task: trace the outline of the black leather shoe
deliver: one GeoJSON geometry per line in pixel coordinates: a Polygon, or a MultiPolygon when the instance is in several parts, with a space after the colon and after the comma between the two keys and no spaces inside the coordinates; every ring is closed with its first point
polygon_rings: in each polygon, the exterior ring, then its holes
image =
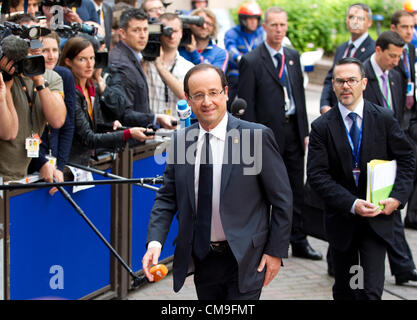
{"type": "Polygon", "coordinates": [[[308,244],[304,245],[292,245],[292,255],[296,257],[299,257],[308,259],[313,260],[321,260],[322,258],[322,254],[318,252],[317,252],[308,244]]]}
{"type": "Polygon", "coordinates": [[[417,281],[417,269],[413,269],[413,270],[396,275],[395,274],[395,279],[396,285],[400,285],[409,281],[417,281]]]}

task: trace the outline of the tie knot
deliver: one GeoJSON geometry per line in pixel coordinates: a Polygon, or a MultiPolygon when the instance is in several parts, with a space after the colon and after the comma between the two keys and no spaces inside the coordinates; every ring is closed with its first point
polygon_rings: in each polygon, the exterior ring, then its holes
{"type": "Polygon", "coordinates": [[[380,76],[383,81],[385,82],[386,78],[387,77],[385,73],[382,73],[384,74],[380,74],[382,75],[380,76]]]}
{"type": "Polygon", "coordinates": [[[355,123],[357,118],[357,114],[353,112],[352,112],[348,114],[348,117],[355,123]]]}

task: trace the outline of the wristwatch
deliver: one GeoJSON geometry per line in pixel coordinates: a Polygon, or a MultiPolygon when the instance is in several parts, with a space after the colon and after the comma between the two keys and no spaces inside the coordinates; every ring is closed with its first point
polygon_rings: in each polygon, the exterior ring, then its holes
{"type": "Polygon", "coordinates": [[[45,79],[44,84],[40,85],[35,87],[36,91],[40,91],[50,86],[49,85],[49,84],[47,80],[46,81],[45,79]]]}

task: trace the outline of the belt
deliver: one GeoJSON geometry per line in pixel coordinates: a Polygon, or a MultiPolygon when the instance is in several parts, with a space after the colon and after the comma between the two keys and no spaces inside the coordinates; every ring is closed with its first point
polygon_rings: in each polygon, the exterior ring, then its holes
{"type": "Polygon", "coordinates": [[[228,242],[226,241],[218,241],[214,242],[210,242],[210,251],[217,254],[226,252],[229,248],[228,242]]]}
{"type": "Polygon", "coordinates": [[[295,120],[295,115],[285,115],[285,123],[290,123],[295,120]]]}

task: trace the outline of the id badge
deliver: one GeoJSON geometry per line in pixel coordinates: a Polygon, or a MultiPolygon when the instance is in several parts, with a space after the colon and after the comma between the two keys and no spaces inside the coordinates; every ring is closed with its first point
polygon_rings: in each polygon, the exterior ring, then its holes
{"type": "Polygon", "coordinates": [[[284,105],[285,109],[285,113],[286,112],[290,109],[290,100],[288,94],[287,89],[284,85],[283,90],[284,88],[284,93],[285,107],[284,105]]]}
{"type": "Polygon", "coordinates": [[[352,172],[356,187],[357,185],[358,187],[358,183],[360,174],[360,169],[356,167],[356,168],[353,169],[352,172]]]}
{"type": "Polygon", "coordinates": [[[32,137],[28,137],[25,141],[25,147],[27,151],[27,157],[31,158],[35,158],[39,157],[39,144],[38,140],[32,137]]]}
{"type": "Polygon", "coordinates": [[[45,157],[52,166],[56,169],[56,164],[57,160],[56,157],[55,157],[50,154],[46,155],[45,157]]]}
{"type": "Polygon", "coordinates": [[[408,82],[407,85],[407,96],[414,96],[414,83],[412,82],[408,82]]]}

